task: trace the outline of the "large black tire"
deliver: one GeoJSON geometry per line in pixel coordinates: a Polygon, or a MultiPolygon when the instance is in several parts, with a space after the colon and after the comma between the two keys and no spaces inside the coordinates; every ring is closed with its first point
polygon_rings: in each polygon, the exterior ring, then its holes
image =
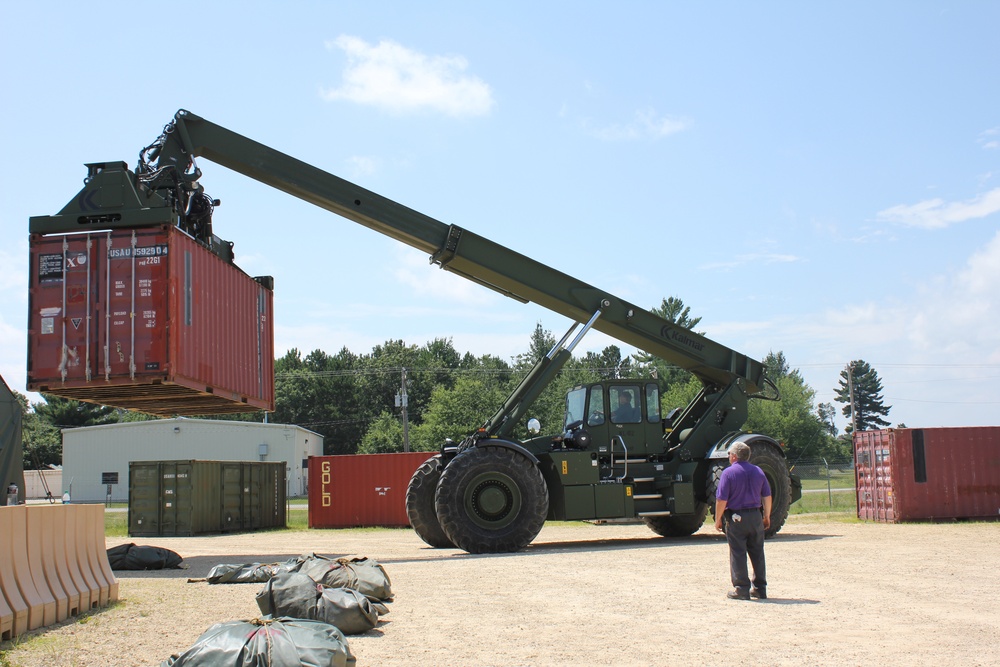
{"type": "Polygon", "coordinates": [[[523,454],[508,448],[487,446],[467,449],[452,460],[441,474],[435,497],[435,509],[443,531],[456,546],[470,553],[501,553],[521,550],[535,538],[544,524],[548,511],[548,491],[539,468],[523,454]]]}
{"type": "Polygon", "coordinates": [[[708,505],[700,502],[696,514],[690,515],[647,517],[643,517],[644,523],[654,532],[664,537],[683,537],[692,535],[700,529],[704,523],[708,510],[708,505]]]}
{"type": "Polygon", "coordinates": [[[437,485],[443,468],[441,454],[431,457],[417,468],[411,477],[406,494],[406,511],[410,524],[421,539],[430,546],[436,548],[449,548],[455,546],[442,529],[435,511],[434,500],[437,485]]]}
{"type": "Polygon", "coordinates": [[[765,532],[765,537],[770,538],[780,531],[788,516],[791,499],[791,480],[786,459],[772,444],[759,440],[750,442],[751,452],[750,462],[762,469],[766,476],[772,493],[772,505],[770,517],[770,526],[765,532]]]}

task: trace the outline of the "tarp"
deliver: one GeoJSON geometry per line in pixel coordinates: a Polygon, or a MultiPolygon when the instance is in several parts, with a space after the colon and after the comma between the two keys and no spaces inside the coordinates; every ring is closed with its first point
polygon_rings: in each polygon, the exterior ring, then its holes
{"type": "Polygon", "coordinates": [[[206,581],[210,584],[243,583],[265,583],[280,572],[297,572],[307,575],[316,582],[332,588],[349,588],[357,591],[374,601],[389,602],[393,599],[390,580],[382,565],[368,557],[356,557],[332,559],[312,552],[281,563],[220,564],[213,567],[205,579],[189,579],[190,582],[206,581]]]}
{"type": "Polygon", "coordinates": [[[22,415],[21,407],[13,393],[9,388],[4,380],[0,376],[0,504],[5,505],[7,501],[7,489],[12,484],[16,484],[18,491],[18,502],[23,503],[25,499],[25,486],[23,470],[22,415]]]}
{"type": "Polygon", "coordinates": [[[136,545],[129,543],[106,549],[111,570],[143,570],[176,569],[181,567],[182,559],[177,553],[171,550],[159,547],[143,545],[136,545]]]}
{"type": "Polygon", "coordinates": [[[256,600],[262,614],[266,616],[300,618],[323,621],[335,626],[347,635],[362,634],[377,626],[380,614],[388,614],[388,608],[380,602],[373,602],[358,591],[347,588],[331,588],[317,583],[305,574],[290,572],[283,572],[275,575],[257,595],[256,600]]]}
{"type": "Polygon", "coordinates": [[[356,661],[342,632],[334,626],[323,622],[301,619],[280,618],[225,622],[213,625],[183,654],[170,656],[160,667],[299,667],[305,665],[316,667],[354,667],[356,661]]]}

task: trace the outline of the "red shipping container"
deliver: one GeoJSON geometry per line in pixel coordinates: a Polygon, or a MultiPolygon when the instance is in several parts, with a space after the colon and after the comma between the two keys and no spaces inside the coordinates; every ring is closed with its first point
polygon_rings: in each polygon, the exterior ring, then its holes
{"type": "Polygon", "coordinates": [[[882,522],[898,522],[922,520],[999,518],[1000,514],[1000,427],[952,427],[919,429],[911,428],[857,432],[853,439],[855,458],[858,518],[882,522]]]}
{"type": "Polygon", "coordinates": [[[270,279],[253,279],[173,225],[54,235],[33,234],[30,238],[31,261],[27,390],[165,416],[235,413],[274,408],[273,295],[270,279]]]}
{"type": "Polygon", "coordinates": [[[411,452],[409,453],[349,455],[310,457],[308,463],[308,524],[310,528],[336,528],[368,526],[405,527],[410,526],[405,507],[405,498],[409,481],[416,469],[437,452],[411,452]]]}

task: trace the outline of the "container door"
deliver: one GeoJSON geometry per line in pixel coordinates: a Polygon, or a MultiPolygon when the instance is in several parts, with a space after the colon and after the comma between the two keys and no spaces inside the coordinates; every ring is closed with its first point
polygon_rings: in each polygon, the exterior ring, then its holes
{"type": "Polygon", "coordinates": [[[263,465],[247,463],[244,466],[244,506],[246,510],[247,527],[252,530],[256,530],[262,527],[262,508],[263,496],[261,492],[263,465]]]}
{"type": "Polygon", "coordinates": [[[193,466],[191,462],[162,462],[160,522],[161,530],[159,534],[163,536],[188,536],[194,534],[193,518],[194,502],[192,487],[193,466]]]}
{"type": "Polygon", "coordinates": [[[245,529],[244,522],[242,473],[242,463],[223,463],[221,472],[222,480],[222,532],[237,531],[245,529]]]}
{"type": "Polygon", "coordinates": [[[892,439],[892,432],[888,430],[859,432],[854,435],[855,453],[855,462],[858,514],[859,519],[884,522],[894,522],[892,479],[892,458],[890,454],[892,439]]]}
{"type": "Polygon", "coordinates": [[[39,384],[57,382],[89,382],[98,375],[98,319],[93,316],[100,300],[100,268],[107,263],[99,261],[101,234],[82,234],[80,235],[32,239],[31,311],[29,315],[29,380],[39,384]]]}
{"type": "Polygon", "coordinates": [[[129,525],[129,536],[159,536],[160,473],[159,464],[138,464],[132,463],[130,467],[129,478],[129,505],[128,509],[129,525]]]}

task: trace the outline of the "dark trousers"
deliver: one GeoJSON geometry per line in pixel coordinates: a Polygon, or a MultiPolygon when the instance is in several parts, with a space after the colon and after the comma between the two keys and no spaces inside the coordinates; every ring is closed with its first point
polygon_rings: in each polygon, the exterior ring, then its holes
{"type": "Polygon", "coordinates": [[[748,556],[753,568],[753,587],[760,590],[766,590],[766,572],[764,550],[764,536],[763,517],[760,509],[725,511],[727,521],[726,534],[729,547],[731,576],[733,587],[741,593],[748,593],[751,584],[747,563],[748,556]],[[732,515],[739,515],[742,520],[736,521],[732,515]]]}

